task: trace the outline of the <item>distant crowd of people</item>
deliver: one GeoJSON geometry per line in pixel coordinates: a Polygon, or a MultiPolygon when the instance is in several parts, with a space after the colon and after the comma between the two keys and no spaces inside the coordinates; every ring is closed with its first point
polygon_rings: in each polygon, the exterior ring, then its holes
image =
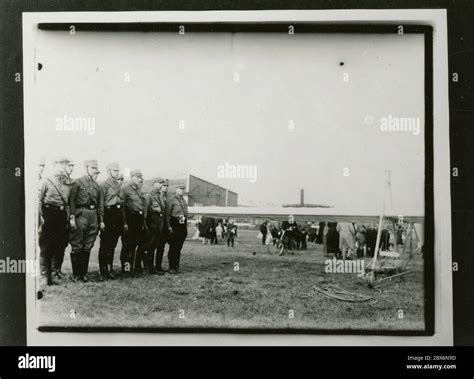
{"type": "MultiPolygon", "coordinates": [[[[281,239],[291,255],[293,250],[307,250],[307,242],[313,242],[323,246],[323,251],[326,257],[332,255],[338,258],[346,259],[361,258],[365,256],[373,257],[376,245],[378,227],[374,224],[370,224],[343,222],[339,223],[335,222],[321,222],[317,225],[311,222],[303,223],[297,223],[291,214],[286,222],[276,223],[266,220],[260,225],[260,232],[262,245],[267,245],[281,239]]],[[[391,236],[389,230],[383,229],[381,233],[380,246],[380,250],[389,250],[391,236]]],[[[403,244],[402,237],[402,227],[396,229],[395,243],[399,245],[403,244]]]]}
{"type": "Polygon", "coordinates": [[[238,237],[237,226],[234,219],[218,219],[211,217],[201,216],[196,223],[196,231],[192,239],[201,239],[203,244],[213,244],[218,245],[226,242],[228,247],[234,248],[235,239],[238,237]]]}
{"type": "Polygon", "coordinates": [[[298,225],[295,221],[294,217],[291,214],[286,221],[276,224],[266,220],[260,226],[260,232],[262,241],[262,245],[269,245],[270,243],[274,244],[278,240],[282,240],[289,253],[292,254],[293,250],[307,250],[307,243],[310,230],[310,224],[302,224],[298,225]]]}

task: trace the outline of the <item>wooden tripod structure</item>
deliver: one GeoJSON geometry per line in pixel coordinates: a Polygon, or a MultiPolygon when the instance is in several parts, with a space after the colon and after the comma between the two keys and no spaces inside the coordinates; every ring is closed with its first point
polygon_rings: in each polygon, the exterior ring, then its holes
{"type": "MultiPolygon", "coordinates": [[[[405,257],[407,253],[407,247],[409,244],[409,254],[408,258],[402,267],[376,267],[378,262],[386,257],[396,258],[400,258],[400,253],[384,252],[380,251],[380,244],[386,208],[385,205],[388,192],[391,207],[392,205],[391,178],[391,171],[388,169],[387,176],[387,180],[383,202],[382,211],[379,217],[379,221],[374,256],[370,266],[368,268],[367,276],[369,287],[374,287],[374,285],[386,280],[387,280],[407,274],[416,270],[405,271],[405,269],[413,257],[420,250],[420,246],[413,252],[413,234],[415,234],[416,239],[419,243],[420,240],[413,221],[409,222],[403,247],[402,256],[405,257]],[[376,280],[376,273],[386,273],[387,269],[392,272],[394,271],[397,273],[376,280]]],[[[391,220],[394,232],[395,241],[394,246],[397,246],[397,241],[396,233],[397,229],[395,220],[392,216],[391,220]]],[[[398,225],[403,224],[403,216],[399,216],[398,225]]]]}

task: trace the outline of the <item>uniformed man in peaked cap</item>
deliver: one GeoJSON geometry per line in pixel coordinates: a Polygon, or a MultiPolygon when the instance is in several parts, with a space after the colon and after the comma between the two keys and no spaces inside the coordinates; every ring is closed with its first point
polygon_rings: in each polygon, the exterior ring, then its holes
{"type": "Polygon", "coordinates": [[[70,227],[71,259],[73,274],[73,280],[87,282],[89,277],[87,277],[90,254],[99,230],[99,222],[101,230],[105,226],[103,222],[103,205],[99,193],[99,186],[96,181],[99,172],[98,165],[96,160],[88,160],[84,162],[85,168],[85,174],[83,177],[76,179],[71,189],[70,202],[70,227]]]}
{"type": "Polygon", "coordinates": [[[143,176],[140,170],[136,169],[130,172],[130,183],[122,189],[125,217],[124,233],[123,237],[125,247],[122,251],[121,257],[122,267],[122,272],[134,275],[135,269],[139,270],[138,265],[141,261],[140,252],[140,242],[142,241],[145,227],[145,198],[141,190],[143,183],[143,176]]]}
{"type": "Polygon", "coordinates": [[[187,235],[187,224],[188,214],[187,203],[183,196],[185,184],[176,186],[176,194],[167,201],[165,212],[165,223],[168,233],[169,250],[168,255],[170,271],[170,274],[175,274],[179,273],[181,250],[187,235]]]}
{"type": "Polygon", "coordinates": [[[163,274],[163,271],[155,271],[155,252],[157,248],[159,239],[162,233],[164,224],[164,219],[165,203],[163,198],[161,195],[161,189],[165,181],[159,177],[152,180],[152,187],[149,193],[145,194],[145,200],[146,204],[145,209],[146,235],[145,250],[146,248],[146,268],[149,274],[163,274]]]}
{"type": "MultiPolygon", "coordinates": [[[[168,240],[168,231],[164,224],[163,228],[158,238],[157,245],[155,263],[155,267],[157,274],[161,275],[165,273],[162,267],[163,256],[164,254],[165,246],[168,240]]],[[[164,179],[160,190],[159,195],[162,200],[163,204],[165,204],[166,209],[167,198],[167,194],[169,186],[169,180],[164,179]]]]}
{"type": "Polygon", "coordinates": [[[68,240],[67,227],[68,209],[69,191],[64,182],[65,178],[64,171],[65,165],[67,162],[67,157],[57,157],[54,161],[54,171],[52,175],[43,179],[40,189],[38,202],[39,230],[40,261],[42,280],[42,284],[52,285],[57,283],[53,281],[52,272],[53,260],[57,258],[64,250],[68,240]]]}
{"type": "MultiPolygon", "coordinates": [[[[65,250],[69,242],[69,238],[66,240],[62,249],[58,251],[58,255],[53,257],[52,266],[52,273],[53,279],[61,279],[64,274],[62,272],[62,265],[64,260],[65,250]]],[[[74,169],[74,162],[72,158],[68,157],[64,168],[65,174],[64,179],[64,183],[68,188],[68,193],[70,193],[74,181],[72,178],[72,173],[74,169]]],[[[69,212],[68,215],[69,218],[69,212]]]]}
{"type": "Polygon", "coordinates": [[[106,167],[108,178],[99,186],[101,201],[104,207],[104,217],[103,219],[105,226],[100,235],[99,262],[100,273],[99,280],[102,281],[106,279],[115,279],[116,276],[113,270],[113,258],[118,239],[122,234],[125,223],[125,219],[123,207],[123,197],[121,185],[119,164],[114,162],[107,165],[106,167]]]}

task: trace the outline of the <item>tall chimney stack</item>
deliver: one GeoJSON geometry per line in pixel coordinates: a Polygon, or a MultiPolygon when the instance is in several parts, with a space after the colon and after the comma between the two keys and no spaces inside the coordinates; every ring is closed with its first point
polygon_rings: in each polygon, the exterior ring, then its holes
{"type": "Polygon", "coordinates": [[[304,206],[304,189],[301,189],[300,192],[300,204],[303,208],[304,206]]]}

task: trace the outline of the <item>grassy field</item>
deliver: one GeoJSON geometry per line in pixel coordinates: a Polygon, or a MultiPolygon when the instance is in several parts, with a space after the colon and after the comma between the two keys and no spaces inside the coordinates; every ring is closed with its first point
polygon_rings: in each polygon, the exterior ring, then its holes
{"type": "MultiPolygon", "coordinates": [[[[225,246],[209,246],[189,239],[185,242],[181,262],[181,274],[120,279],[101,283],[96,281],[98,274],[97,257],[99,238],[91,254],[90,273],[91,283],[74,283],[64,278],[59,286],[47,287],[39,304],[41,326],[185,327],[228,328],[291,328],[373,330],[424,330],[423,281],[422,270],[393,281],[381,289],[371,290],[364,281],[355,274],[325,274],[322,247],[308,242],[308,251],[297,251],[295,255],[275,256],[269,255],[256,236],[257,232],[241,230],[234,250],[225,246]],[[310,298],[302,298],[301,294],[310,291],[313,285],[320,286],[331,283],[349,291],[373,296],[373,300],[363,303],[351,303],[330,299],[318,294],[310,298]],[[403,310],[403,318],[399,318],[399,310],[403,310]],[[236,262],[240,270],[235,272],[236,262]]],[[[63,269],[67,274],[71,273],[68,248],[63,269]]],[[[422,259],[418,256],[411,265],[422,267],[422,259]]],[[[116,251],[115,266],[119,267],[119,246],[116,251]]]]}

